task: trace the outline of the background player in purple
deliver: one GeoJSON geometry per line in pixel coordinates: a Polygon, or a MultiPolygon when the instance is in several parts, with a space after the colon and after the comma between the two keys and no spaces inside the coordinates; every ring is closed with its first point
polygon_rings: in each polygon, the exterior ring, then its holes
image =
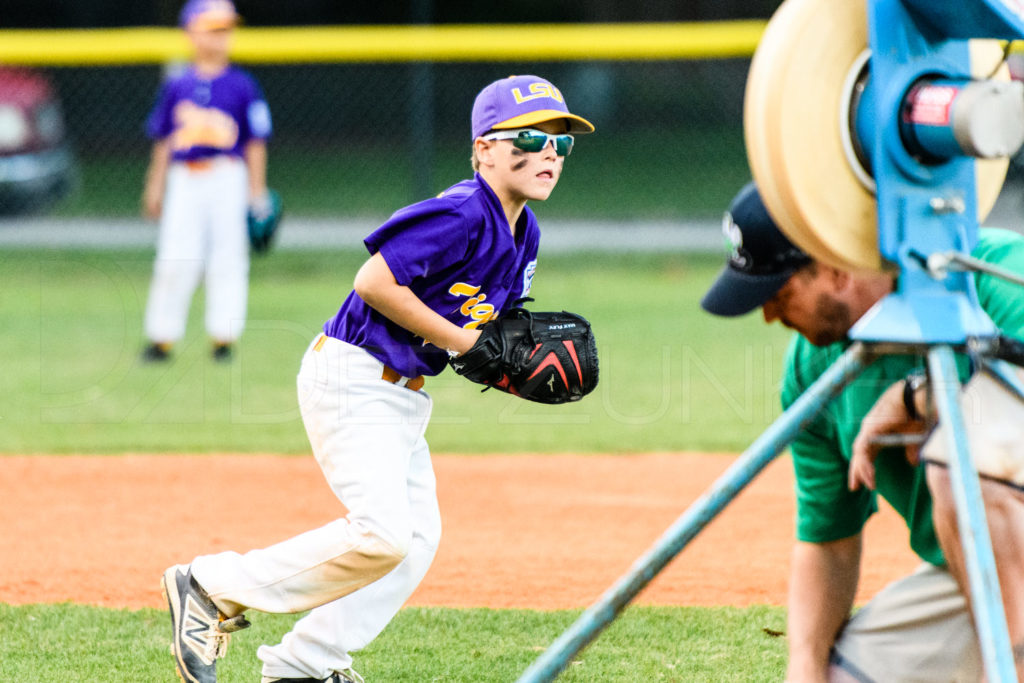
{"type": "Polygon", "coordinates": [[[213,681],[224,628],[239,627],[239,616],[249,608],[274,613],[310,610],[277,645],[260,647],[264,683],[362,680],[352,669],[352,653],[364,647],[384,629],[427,573],[440,539],[441,525],[429,449],[424,437],[433,402],[423,389],[425,378],[441,373],[450,357],[468,351],[480,334],[478,327],[530,292],[537,260],[540,229],[526,201],[546,199],[556,185],[574,141],[571,133],[592,133],[591,123],[570,113],[558,88],[537,76],[514,76],[491,83],[478,94],[472,111],[473,176],[435,197],[400,210],[364,241],[371,255],[355,276],[354,290],[305,351],[298,377],[300,408],[313,452],[331,488],[349,512],[345,517],[273,546],[243,554],[229,552],[197,557],[189,564],[168,568],[163,577],[174,627],[174,649],[180,671],[188,681],[213,681]]]}
{"type": "Polygon", "coordinates": [[[191,299],[201,278],[206,284],[205,328],[213,343],[213,358],[226,361],[245,324],[249,266],[249,245],[246,222],[249,207],[259,214],[270,209],[266,183],[266,140],[271,134],[270,110],[254,78],[229,63],[230,38],[238,17],[230,0],[190,0],[182,9],[180,22],[194,46],[194,62],[182,74],[165,82],[147,124],[147,134],[155,141],[143,196],[143,211],[149,218],[160,218],[159,240],[144,324],[148,344],[142,358],[152,361],[168,359],[171,347],[183,338],[191,299]]]}

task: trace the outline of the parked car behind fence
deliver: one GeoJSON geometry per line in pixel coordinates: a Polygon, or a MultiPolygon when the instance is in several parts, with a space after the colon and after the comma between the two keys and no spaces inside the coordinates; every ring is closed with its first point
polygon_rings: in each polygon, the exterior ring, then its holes
{"type": "Polygon", "coordinates": [[[66,136],[63,114],[57,94],[49,78],[42,72],[24,68],[0,67],[0,216],[10,216],[43,211],[67,195],[73,187],[75,178],[75,164],[66,136]]]}

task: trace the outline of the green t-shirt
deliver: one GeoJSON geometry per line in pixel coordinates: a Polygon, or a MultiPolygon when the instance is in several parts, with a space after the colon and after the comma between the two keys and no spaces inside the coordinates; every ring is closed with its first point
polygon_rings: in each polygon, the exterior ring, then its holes
{"type": "MultiPolygon", "coordinates": [[[[851,493],[847,487],[848,466],[861,420],[885,389],[925,362],[923,358],[907,355],[893,355],[880,358],[869,366],[803,430],[791,445],[796,481],[797,509],[797,539],[808,542],[828,542],[857,534],[877,507],[875,496],[880,494],[907,522],[911,547],[923,560],[939,566],[945,563],[932,523],[932,501],[925,482],[924,468],[908,465],[902,449],[887,449],[876,459],[876,491],[860,490],[851,493]]],[[[801,336],[795,334],[786,356],[781,397],[786,409],[851,345],[842,341],[826,347],[816,347],[801,336]]],[[[1009,336],[1024,339],[1024,288],[991,275],[974,275],[980,304],[999,329],[1009,336]]],[[[1024,237],[1006,230],[982,229],[973,257],[1024,275],[1024,237]]],[[[966,359],[960,359],[961,380],[966,380],[969,371],[966,359]]]]}

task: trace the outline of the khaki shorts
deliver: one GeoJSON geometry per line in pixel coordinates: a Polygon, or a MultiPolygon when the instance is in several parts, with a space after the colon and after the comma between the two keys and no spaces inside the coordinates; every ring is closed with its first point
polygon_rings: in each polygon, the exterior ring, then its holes
{"type": "Polygon", "coordinates": [[[983,663],[977,638],[966,602],[955,580],[945,569],[923,564],[914,573],[889,585],[866,605],[856,612],[844,628],[833,649],[832,663],[863,683],[919,683],[975,682],[982,679],[983,663]]]}

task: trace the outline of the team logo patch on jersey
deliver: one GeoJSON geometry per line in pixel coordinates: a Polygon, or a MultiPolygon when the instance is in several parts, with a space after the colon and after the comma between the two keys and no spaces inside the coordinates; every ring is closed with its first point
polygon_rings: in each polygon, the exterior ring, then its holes
{"type": "Polygon", "coordinates": [[[528,296],[532,287],[532,283],[536,269],[537,261],[534,260],[529,262],[524,270],[522,292],[521,296],[528,296]]]}
{"type": "Polygon", "coordinates": [[[269,137],[272,131],[271,117],[269,107],[265,101],[258,100],[251,103],[248,108],[247,115],[249,126],[253,136],[260,138],[264,138],[269,137]]]}

